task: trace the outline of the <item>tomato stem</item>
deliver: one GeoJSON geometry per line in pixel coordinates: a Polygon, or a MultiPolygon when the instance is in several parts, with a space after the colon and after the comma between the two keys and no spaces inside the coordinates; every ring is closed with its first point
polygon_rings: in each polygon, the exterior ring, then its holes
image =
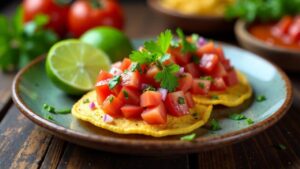
{"type": "Polygon", "coordinates": [[[98,0],[90,0],[90,2],[92,6],[93,7],[97,9],[100,8],[102,8],[102,3],[98,0]]]}

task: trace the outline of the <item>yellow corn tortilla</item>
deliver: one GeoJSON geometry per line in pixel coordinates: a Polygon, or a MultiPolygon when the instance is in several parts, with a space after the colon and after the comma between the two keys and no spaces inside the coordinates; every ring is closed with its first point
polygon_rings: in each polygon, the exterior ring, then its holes
{"type": "Polygon", "coordinates": [[[226,91],[218,92],[209,92],[208,96],[197,95],[193,95],[193,99],[195,103],[200,104],[215,105],[219,104],[231,107],[237,106],[241,104],[252,96],[252,90],[251,86],[246,77],[242,73],[237,71],[237,72],[239,83],[236,85],[227,89],[226,91]]]}
{"type": "Polygon", "coordinates": [[[141,120],[128,119],[124,118],[115,118],[112,123],[108,123],[103,121],[103,117],[105,113],[97,104],[95,91],[91,91],[84,96],[73,106],[72,110],[72,114],[77,118],[91,123],[94,125],[113,132],[121,134],[140,134],[152,136],[157,137],[161,137],[171,135],[185,134],[190,132],[204,125],[208,120],[210,116],[212,109],[212,105],[207,105],[197,104],[194,108],[190,110],[191,113],[187,115],[179,117],[176,117],[168,115],[167,118],[167,124],[161,125],[150,125],[145,122],[141,120]],[[94,102],[96,104],[96,108],[93,110],[89,107],[89,103],[83,103],[88,98],[90,102],[94,102]]]}

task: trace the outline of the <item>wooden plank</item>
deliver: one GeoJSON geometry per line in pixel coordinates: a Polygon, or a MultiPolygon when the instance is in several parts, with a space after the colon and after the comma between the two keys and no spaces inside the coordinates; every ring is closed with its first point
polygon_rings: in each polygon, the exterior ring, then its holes
{"type": "Polygon", "coordinates": [[[49,148],[43,161],[40,168],[43,169],[53,169],[57,168],[58,165],[65,149],[66,142],[58,138],[54,137],[51,141],[49,148]]]}
{"type": "Polygon", "coordinates": [[[14,74],[3,74],[0,70],[0,122],[1,120],[7,111],[7,110],[12,102],[11,101],[11,87],[13,79],[14,74]]]}
{"type": "Polygon", "coordinates": [[[13,106],[3,120],[0,125],[0,164],[1,168],[5,168],[32,169],[39,168],[39,165],[43,158],[47,149],[52,136],[43,130],[32,123],[13,106]]]}
{"type": "Polygon", "coordinates": [[[277,124],[266,131],[253,138],[247,140],[241,143],[220,149],[215,150],[202,153],[199,153],[198,160],[199,168],[210,168],[214,169],[223,168],[233,169],[236,168],[240,169],[249,168],[300,168],[300,145],[299,147],[300,137],[299,124],[300,118],[299,113],[299,109],[292,107],[285,117],[277,124]],[[279,145],[283,145],[287,148],[283,149],[279,148],[279,145]]]}
{"type": "Polygon", "coordinates": [[[98,151],[78,146],[72,144],[68,144],[65,152],[58,166],[59,169],[72,168],[94,168],[109,169],[113,168],[132,169],[165,169],[169,168],[176,169],[188,169],[189,164],[187,155],[162,156],[141,156],[135,155],[137,156],[122,154],[114,154],[106,152],[98,151]]]}

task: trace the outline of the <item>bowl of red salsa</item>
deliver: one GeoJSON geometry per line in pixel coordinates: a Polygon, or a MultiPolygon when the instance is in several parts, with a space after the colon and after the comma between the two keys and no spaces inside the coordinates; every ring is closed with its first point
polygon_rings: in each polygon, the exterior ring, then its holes
{"type": "Polygon", "coordinates": [[[239,42],[243,47],[260,55],[272,61],[280,66],[286,70],[291,71],[300,71],[300,66],[298,65],[300,62],[300,15],[298,16],[283,16],[280,20],[276,21],[264,22],[258,22],[248,23],[242,20],[238,20],[235,26],[235,33],[239,42]]]}

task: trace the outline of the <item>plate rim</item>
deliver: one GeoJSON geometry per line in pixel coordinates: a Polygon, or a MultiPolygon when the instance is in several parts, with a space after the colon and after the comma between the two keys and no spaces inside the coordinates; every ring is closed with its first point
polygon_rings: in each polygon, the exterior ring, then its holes
{"type": "MultiPolygon", "coordinates": [[[[107,151],[114,152],[136,154],[151,154],[159,152],[164,154],[171,153],[189,153],[209,150],[238,142],[244,140],[261,132],[270,127],[280,120],[286,113],[292,105],[293,95],[292,85],[290,80],[283,70],[269,61],[251,52],[256,57],[258,57],[274,67],[279,73],[282,80],[284,81],[286,90],[286,98],[281,106],[269,117],[261,121],[243,129],[238,130],[219,135],[214,135],[206,137],[197,137],[194,141],[190,142],[179,140],[144,140],[128,138],[114,138],[107,136],[82,133],[81,132],[66,128],[62,126],[47,120],[33,112],[24,102],[19,95],[18,90],[19,83],[23,74],[34,65],[44,60],[46,56],[38,57],[16,74],[12,86],[12,98],[15,104],[22,114],[39,126],[46,129],[58,137],[84,146],[107,151]],[[83,142],[91,143],[89,144],[84,144],[83,142]]],[[[227,46],[240,49],[245,52],[250,52],[241,48],[221,42],[227,46]]]]}

